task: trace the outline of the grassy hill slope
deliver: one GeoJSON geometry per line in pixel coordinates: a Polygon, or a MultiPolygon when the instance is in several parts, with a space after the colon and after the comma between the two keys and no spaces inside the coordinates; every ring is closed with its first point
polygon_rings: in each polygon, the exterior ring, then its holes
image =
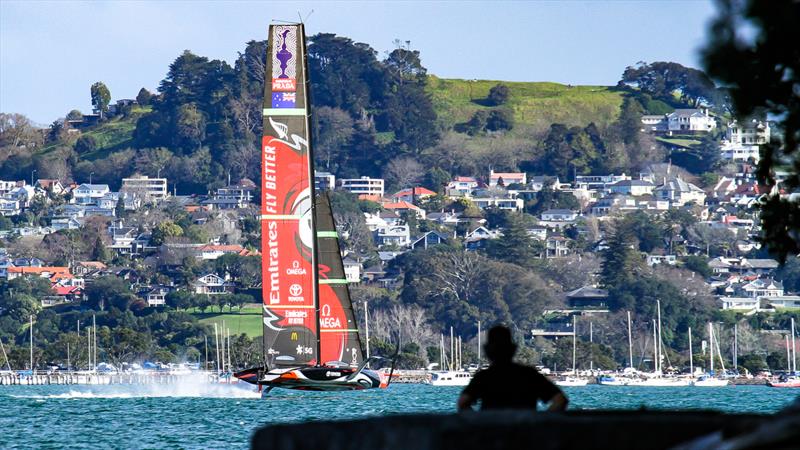
{"type": "MultiPolygon", "coordinates": [[[[610,124],[618,117],[622,100],[622,93],[606,86],[571,86],[549,82],[507,82],[491,80],[478,80],[442,79],[431,75],[428,88],[440,122],[445,128],[451,128],[456,124],[468,121],[475,111],[482,109],[488,110],[492,108],[485,103],[489,90],[498,83],[506,84],[510,90],[510,98],[507,106],[514,111],[516,124],[509,136],[523,135],[527,130],[544,131],[553,123],[584,126],[592,121],[602,128],[610,124]]],[[[132,146],[132,136],[137,120],[145,113],[150,111],[150,107],[135,107],[127,117],[116,117],[82,134],[94,137],[97,144],[97,150],[81,156],[85,160],[101,159],[116,151],[132,146]]],[[[42,148],[39,152],[46,153],[58,146],[54,144],[42,148]]]]}
{"type": "Polygon", "coordinates": [[[517,126],[539,130],[544,130],[553,123],[584,126],[593,121],[601,128],[606,126],[618,118],[623,97],[622,93],[606,86],[571,86],[549,82],[509,82],[489,80],[477,80],[443,79],[432,76],[429,80],[428,88],[441,123],[449,128],[458,123],[466,122],[479,109],[492,109],[484,102],[490,89],[499,83],[507,85],[510,91],[510,98],[507,106],[513,109],[517,126]]]}

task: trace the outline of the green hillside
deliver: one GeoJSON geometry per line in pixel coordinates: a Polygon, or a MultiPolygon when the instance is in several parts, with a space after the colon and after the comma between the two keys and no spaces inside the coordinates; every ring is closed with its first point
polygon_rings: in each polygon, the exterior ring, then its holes
{"type": "Polygon", "coordinates": [[[507,85],[510,90],[510,98],[507,105],[513,109],[517,126],[542,130],[554,123],[582,126],[594,122],[601,127],[608,125],[618,117],[623,98],[622,93],[606,86],[571,86],[549,82],[508,82],[489,80],[477,80],[443,79],[432,76],[429,79],[428,88],[440,121],[448,128],[458,123],[466,122],[478,109],[491,109],[484,101],[492,87],[500,83],[507,85]]]}
{"type": "MultiPolygon", "coordinates": [[[[133,133],[135,129],[137,120],[144,114],[151,111],[151,106],[144,107],[134,107],[129,115],[124,117],[118,116],[111,119],[94,128],[82,132],[81,135],[88,136],[92,136],[95,140],[97,147],[95,151],[81,155],[81,158],[87,160],[94,160],[106,157],[110,153],[133,146],[133,133]]],[[[43,147],[39,153],[46,153],[58,147],[62,143],[57,143],[43,147]]]]}
{"type": "Polygon", "coordinates": [[[256,306],[251,305],[242,309],[241,311],[236,310],[222,313],[216,312],[210,312],[202,313],[197,311],[193,313],[201,323],[213,326],[216,322],[221,328],[223,320],[230,330],[232,335],[243,333],[251,337],[261,337],[263,325],[261,320],[262,314],[261,308],[256,306]]]}
{"type": "MultiPolygon", "coordinates": [[[[549,82],[506,82],[491,80],[478,80],[442,79],[431,75],[427,88],[431,95],[440,123],[449,130],[456,124],[468,121],[475,111],[482,109],[493,109],[484,102],[490,89],[501,82],[510,88],[510,98],[506,106],[514,110],[516,124],[511,136],[527,130],[543,131],[553,123],[582,126],[594,121],[601,129],[617,119],[622,101],[622,93],[605,86],[571,86],[549,82]]],[[[128,116],[114,118],[82,134],[94,137],[98,150],[82,155],[82,159],[91,160],[101,159],[116,151],[132,146],[132,135],[138,119],[145,113],[150,111],[150,107],[136,107],[128,116]]],[[[56,143],[42,148],[39,152],[46,153],[56,148],[56,143]]],[[[392,136],[382,136],[390,140],[392,136]]]]}

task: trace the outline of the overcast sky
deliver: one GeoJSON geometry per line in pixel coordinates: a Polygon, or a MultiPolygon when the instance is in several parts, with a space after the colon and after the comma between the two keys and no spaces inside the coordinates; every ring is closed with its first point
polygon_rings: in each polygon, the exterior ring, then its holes
{"type": "Polygon", "coordinates": [[[485,79],[515,81],[555,81],[560,83],[615,85],[625,67],[637,62],[667,60],[698,68],[697,51],[705,40],[707,25],[715,11],[711,0],[681,1],[546,1],[515,2],[453,1],[291,2],[231,1],[131,1],[89,2],[0,0],[0,112],[21,112],[40,124],[48,124],[72,109],[90,112],[89,86],[95,81],[104,81],[115,99],[135,97],[141,86],[154,91],[167,72],[168,66],[184,49],[214,59],[223,59],[231,63],[249,40],[265,40],[267,27],[272,19],[297,20],[299,11],[303,16],[309,33],[330,32],[369,44],[382,55],[393,47],[393,40],[410,41],[412,48],[420,50],[423,62],[431,74],[447,78],[485,79]]]}

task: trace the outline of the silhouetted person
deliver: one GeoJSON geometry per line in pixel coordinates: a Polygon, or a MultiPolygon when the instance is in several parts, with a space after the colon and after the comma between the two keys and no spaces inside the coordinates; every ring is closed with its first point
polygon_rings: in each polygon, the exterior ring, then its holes
{"type": "Polygon", "coordinates": [[[514,363],[512,359],[517,348],[512,339],[510,330],[503,326],[495,326],[489,330],[487,341],[484,347],[487,356],[491,363],[488,369],[477,372],[471,382],[464,390],[458,400],[458,410],[469,410],[478,400],[482,401],[481,410],[496,409],[536,409],[539,400],[549,404],[548,411],[564,411],[569,401],[562,391],[534,368],[514,363]]]}

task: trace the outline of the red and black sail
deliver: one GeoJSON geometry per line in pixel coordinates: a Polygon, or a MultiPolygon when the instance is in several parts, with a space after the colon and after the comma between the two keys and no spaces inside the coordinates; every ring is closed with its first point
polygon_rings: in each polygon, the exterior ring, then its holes
{"type": "Polygon", "coordinates": [[[326,199],[315,200],[313,177],[313,158],[310,140],[308,86],[304,29],[302,25],[270,25],[265,85],[262,149],[261,208],[264,345],[268,367],[314,365],[336,360],[357,363],[362,360],[361,351],[341,260],[330,207],[326,199]],[[335,257],[329,249],[336,247],[335,257]]]}

